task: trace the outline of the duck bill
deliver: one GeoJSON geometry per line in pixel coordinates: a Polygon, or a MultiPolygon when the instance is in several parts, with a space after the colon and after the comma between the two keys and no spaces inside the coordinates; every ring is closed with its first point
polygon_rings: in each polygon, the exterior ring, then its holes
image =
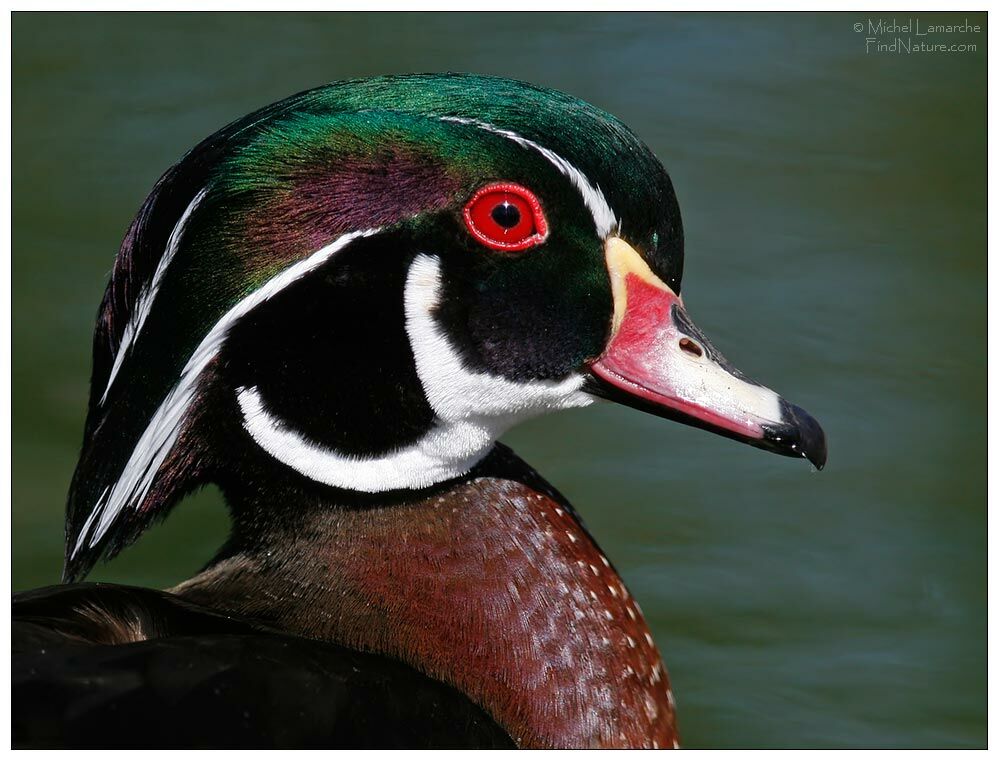
{"type": "Polygon", "coordinates": [[[817,422],[801,408],[788,403],[773,391],[745,377],[718,352],[687,316],[682,300],[654,274],[638,253],[620,238],[612,237],[605,248],[614,301],[612,336],[603,355],[590,364],[591,377],[587,387],[595,395],[725,436],[782,455],[806,458],[820,470],[826,462],[825,434],[817,422]]]}

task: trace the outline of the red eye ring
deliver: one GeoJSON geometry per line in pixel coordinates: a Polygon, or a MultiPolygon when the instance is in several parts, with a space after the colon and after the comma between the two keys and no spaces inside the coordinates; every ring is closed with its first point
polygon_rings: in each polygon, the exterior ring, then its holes
{"type": "Polygon", "coordinates": [[[520,185],[508,182],[499,182],[484,186],[475,193],[463,209],[463,216],[467,229],[476,240],[492,249],[502,251],[522,251],[542,243],[548,236],[548,226],[540,202],[532,192],[520,185]]]}

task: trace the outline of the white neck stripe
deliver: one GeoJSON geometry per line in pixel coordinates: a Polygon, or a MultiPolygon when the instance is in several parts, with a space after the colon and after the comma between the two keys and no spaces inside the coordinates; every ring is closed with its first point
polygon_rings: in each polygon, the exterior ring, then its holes
{"type": "Polygon", "coordinates": [[[490,448],[494,441],[487,432],[472,425],[435,426],[417,442],[380,457],[365,457],[340,454],[334,450],[311,443],[267,410],[257,388],[237,388],[237,399],[243,415],[243,426],[258,445],[274,458],[309,479],[330,486],[369,493],[400,489],[422,488],[460,476],[472,468],[490,448]]]}
{"type": "Polygon", "coordinates": [[[345,455],[311,442],[269,412],[257,388],[236,389],[245,429],[263,450],[279,461],[311,480],[335,487],[371,493],[391,490],[422,488],[464,475],[489,452],[498,437],[515,423],[548,411],[589,405],[594,399],[580,390],[584,378],[576,373],[561,381],[516,382],[468,369],[433,317],[440,295],[440,270],[437,258],[421,254],[414,259],[407,276],[405,291],[406,327],[424,394],[437,417],[431,429],[416,442],[375,458],[345,455]]]}
{"type": "MultiPolygon", "coordinates": [[[[89,544],[92,548],[107,531],[118,514],[127,507],[138,509],[151,488],[161,466],[174,446],[187,413],[195,397],[198,382],[203,371],[218,354],[232,326],[249,312],[308,273],[322,265],[336,253],[356,239],[373,235],[377,229],[347,233],[309,256],[290,265],[236,304],[207,333],[184,367],[177,383],[165,398],[151,418],[117,481],[103,492],[86,524],[86,529],[97,518],[89,544]]],[[[81,531],[72,554],[76,555],[85,540],[88,531],[81,531]]]]}
{"type": "Polygon", "coordinates": [[[454,116],[442,116],[441,120],[474,126],[497,135],[507,138],[520,145],[537,151],[556,167],[559,171],[569,178],[580,193],[584,202],[592,214],[599,236],[604,239],[619,226],[619,221],[599,187],[592,184],[582,172],[563,157],[549,149],[512,131],[479,120],[454,116]]]}
{"type": "Polygon", "coordinates": [[[124,360],[131,349],[148,316],[154,300],[162,283],[166,271],[176,253],[188,220],[192,213],[204,198],[208,191],[207,187],[199,192],[190,203],[171,232],[163,255],[160,259],[151,280],[141,291],[136,301],[130,318],[123,332],[100,404],[103,405],[124,360]]]}

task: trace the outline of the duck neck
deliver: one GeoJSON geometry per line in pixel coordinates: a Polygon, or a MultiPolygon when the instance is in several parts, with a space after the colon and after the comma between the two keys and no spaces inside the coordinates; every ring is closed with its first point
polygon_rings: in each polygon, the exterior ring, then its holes
{"type": "Polygon", "coordinates": [[[624,584],[563,498],[505,448],[498,448],[465,479],[430,490],[364,504],[307,488],[242,483],[238,489],[225,488],[234,514],[234,538],[208,569],[173,590],[191,600],[256,619],[296,634],[394,657],[459,689],[490,712],[521,747],[671,747],[675,742],[673,703],[665,671],[643,616],[624,584]]]}

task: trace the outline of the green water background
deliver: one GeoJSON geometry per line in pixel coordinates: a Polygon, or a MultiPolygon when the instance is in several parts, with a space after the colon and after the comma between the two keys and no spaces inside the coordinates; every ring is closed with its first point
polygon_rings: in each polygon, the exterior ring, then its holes
{"type": "MultiPolygon", "coordinates": [[[[57,582],[61,567],[63,508],[85,418],[93,321],[121,236],[158,175],[202,137],[254,108],[328,80],[392,72],[458,70],[509,76],[568,91],[619,116],[642,136],[672,172],[686,227],[685,301],[701,327],[736,365],[811,411],[827,429],[831,457],[825,472],[616,406],[604,405],[526,423],[505,438],[573,501],[640,601],[671,670],[685,744],[691,746],[980,747],[986,744],[986,34],[950,35],[932,41],[976,43],[975,53],[865,53],[867,13],[832,14],[512,15],[13,15],[12,582],[15,590],[57,582]]],[[[165,587],[195,572],[225,538],[227,516],[216,491],[186,500],[168,521],[91,578],[165,587]]],[[[954,24],[964,17],[894,13],[883,18],[954,24]]]]}

